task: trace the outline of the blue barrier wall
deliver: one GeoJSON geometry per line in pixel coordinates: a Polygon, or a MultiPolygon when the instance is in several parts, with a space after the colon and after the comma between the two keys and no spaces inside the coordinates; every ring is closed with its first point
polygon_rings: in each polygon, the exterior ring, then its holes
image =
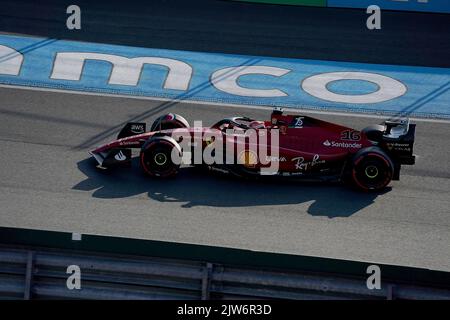
{"type": "Polygon", "coordinates": [[[382,9],[395,10],[412,11],[435,12],[446,13],[450,13],[450,0],[328,0],[328,7],[360,8],[366,8],[371,5],[378,5],[382,9]]]}

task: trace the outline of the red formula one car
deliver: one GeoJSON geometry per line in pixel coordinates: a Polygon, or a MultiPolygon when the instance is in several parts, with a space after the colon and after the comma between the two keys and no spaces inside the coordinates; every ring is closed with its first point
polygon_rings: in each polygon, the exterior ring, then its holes
{"type": "Polygon", "coordinates": [[[209,127],[189,127],[188,123],[181,115],[169,114],[157,118],[147,133],[145,123],[128,123],[120,132],[117,139],[90,152],[101,168],[130,165],[134,149],[139,150],[140,164],[146,174],[157,177],[170,177],[176,175],[181,164],[193,164],[240,176],[259,176],[264,174],[305,179],[334,180],[345,181],[365,191],[378,191],[383,189],[393,180],[399,180],[401,165],[413,165],[415,161],[413,150],[415,126],[406,119],[385,122],[381,125],[372,125],[360,131],[306,116],[292,115],[285,115],[281,109],[275,107],[268,121],[258,121],[245,117],[226,118],[209,127]]]}

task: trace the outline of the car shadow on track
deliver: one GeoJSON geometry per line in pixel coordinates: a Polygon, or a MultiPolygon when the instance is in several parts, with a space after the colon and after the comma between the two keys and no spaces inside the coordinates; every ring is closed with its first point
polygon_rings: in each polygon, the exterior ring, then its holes
{"type": "Polygon", "coordinates": [[[352,190],[340,184],[305,182],[282,180],[243,180],[221,174],[208,172],[195,168],[182,168],[176,178],[168,179],[157,179],[144,176],[135,160],[132,167],[103,172],[95,167],[95,161],[90,158],[78,162],[78,169],[88,177],[75,185],[72,189],[92,192],[92,196],[96,198],[109,199],[125,198],[147,193],[148,197],[156,201],[178,203],[183,207],[189,208],[197,206],[224,207],[240,207],[290,205],[312,202],[308,209],[308,213],[313,216],[342,217],[348,217],[373,203],[378,194],[368,194],[352,190]]]}

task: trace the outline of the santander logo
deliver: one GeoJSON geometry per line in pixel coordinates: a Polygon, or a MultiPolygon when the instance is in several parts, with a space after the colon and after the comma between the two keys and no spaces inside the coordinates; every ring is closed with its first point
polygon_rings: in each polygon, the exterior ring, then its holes
{"type": "Polygon", "coordinates": [[[357,142],[352,143],[344,142],[339,142],[326,140],[326,141],[323,142],[323,145],[327,147],[347,148],[360,148],[363,146],[359,143],[355,143],[357,142]]]}

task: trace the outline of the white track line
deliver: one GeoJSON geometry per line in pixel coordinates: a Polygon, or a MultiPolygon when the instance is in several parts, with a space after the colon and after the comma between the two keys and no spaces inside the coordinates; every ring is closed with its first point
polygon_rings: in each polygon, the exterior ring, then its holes
{"type": "MultiPolygon", "coordinates": [[[[73,90],[22,86],[14,85],[0,84],[0,88],[14,89],[60,93],[94,96],[99,96],[130,99],[169,102],[178,102],[188,104],[204,105],[223,106],[233,108],[240,108],[262,110],[272,109],[274,106],[259,106],[239,104],[222,103],[214,102],[165,98],[141,96],[126,95],[94,92],[77,91],[73,90]]],[[[326,111],[283,107],[283,109],[296,113],[303,113],[329,115],[349,117],[384,119],[389,118],[389,115],[381,115],[365,113],[338,112],[332,111],[326,111]]],[[[416,118],[412,117],[411,120],[417,122],[425,122],[449,124],[450,120],[444,119],[420,118],[416,118]]]]}

